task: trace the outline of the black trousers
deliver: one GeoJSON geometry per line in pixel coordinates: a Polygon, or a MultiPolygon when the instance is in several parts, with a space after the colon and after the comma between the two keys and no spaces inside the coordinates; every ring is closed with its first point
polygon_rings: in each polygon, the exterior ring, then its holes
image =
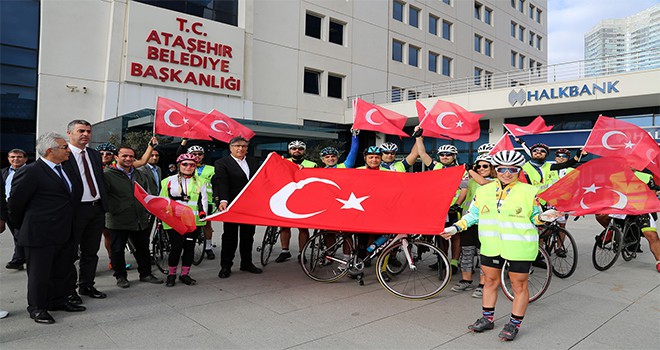
{"type": "Polygon", "coordinates": [[[72,239],[64,244],[59,245],[36,247],[24,247],[26,253],[28,282],[27,290],[28,312],[32,315],[38,312],[45,311],[51,306],[61,305],[65,303],[72,287],[69,278],[70,271],[73,264],[74,250],[74,243],[72,239]]]}
{"type": "Polygon", "coordinates": [[[95,206],[84,203],[82,203],[76,212],[73,224],[74,248],[74,257],[80,259],[79,264],[79,276],[76,270],[75,265],[71,265],[71,278],[74,286],[77,283],[79,287],[84,287],[93,286],[98,262],[98,253],[105,221],[105,215],[102,206],[100,204],[95,206]]]}
{"type": "Polygon", "coordinates": [[[239,246],[239,229],[240,231],[240,246],[239,251],[241,259],[241,267],[247,267],[252,266],[252,250],[254,239],[255,229],[256,229],[255,225],[230,223],[224,222],[223,227],[224,231],[222,235],[221,260],[221,268],[229,268],[233,265],[233,261],[237,247],[239,246]]]}
{"type": "Polygon", "coordinates": [[[130,238],[135,248],[134,256],[135,256],[138,266],[139,278],[145,277],[151,274],[151,265],[149,247],[149,239],[150,229],[140,231],[120,230],[115,230],[109,229],[111,240],[111,262],[114,272],[115,278],[123,277],[127,277],[125,254],[125,250],[128,239],[130,238]]]}
{"type": "Polygon", "coordinates": [[[23,247],[18,245],[17,241],[18,237],[18,229],[14,228],[11,224],[7,223],[7,225],[12,234],[14,242],[14,252],[11,261],[13,263],[17,263],[22,264],[26,262],[26,255],[25,251],[23,247]]]}
{"type": "Polygon", "coordinates": [[[195,231],[187,233],[183,235],[172,229],[166,230],[169,240],[171,248],[168,259],[168,266],[177,267],[181,258],[181,267],[191,267],[194,257],[194,249],[197,237],[200,235],[199,231],[203,229],[203,226],[199,226],[195,231]]]}

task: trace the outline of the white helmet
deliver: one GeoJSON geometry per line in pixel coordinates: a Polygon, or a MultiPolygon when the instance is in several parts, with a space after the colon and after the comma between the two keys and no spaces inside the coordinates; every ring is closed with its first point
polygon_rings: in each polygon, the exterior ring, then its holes
{"type": "Polygon", "coordinates": [[[395,143],[389,142],[387,142],[380,145],[381,152],[396,152],[398,151],[398,147],[395,143]]]}
{"type": "Polygon", "coordinates": [[[205,152],[203,147],[198,145],[193,145],[195,146],[190,146],[187,151],[187,153],[199,152],[203,153],[205,152]]]}
{"type": "Polygon", "coordinates": [[[492,163],[492,157],[486,154],[480,154],[475,160],[475,164],[480,161],[484,161],[490,163],[492,163]]]}
{"type": "Polygon", "coordinates": [[[491,163],[495,166],[503,165],[504,166],[514,166],[521,167],[526,163],[524,156],[519,152],[515,151],[505,150],[506,151],[501,151],[492,156],[492,160],[491,163]]]}
{"type": "Polygon", "coordinates": [[[457,155],[458,153],[458,149],[453,145],[448,144],[446,145],[442,145],[437,149],[437,153],[451,153],[457,155]]]}
{"type": "Polygon", "coordinates": [[[495,146],[494,144],[490,143],[485,143],[478,147],[477,152],[480,155],[485,153],[486,154],[490,152],[495,146]]]}
{"type": "Polygon", "coordinates": [[[295,141],[291,141],[288,145],[288,149],[300,147],[304,149],[306,149],[306,145],[303,141],[297,140],[293,140],[295,141]]]}

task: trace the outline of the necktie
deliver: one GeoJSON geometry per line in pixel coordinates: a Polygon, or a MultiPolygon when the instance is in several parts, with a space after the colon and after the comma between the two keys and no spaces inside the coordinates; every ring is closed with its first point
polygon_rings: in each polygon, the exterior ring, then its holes
{"type": "Polygon", "coordinates": [[[84,173],[86,181],[90,189],[90,192],[92,197],[96,197],[97,193],[92,177],[90,171],[89,167],[86,160],[85,152],[84,149],[81,153],[82,161],[84,169],[84,173]]]}
{"type": "Polygon", "coordinates": [[[160,179],[159,179],[157,170],[155,166],[151,168],[151,169],[153,173],[157,188],[158,192],[160,192],[160,179]]]}
{"type": "Polygon", "coordinates": [[[67,181],[66,180],[62,171],[62,168],[60,164],[58,164],[54,167],[57,172],[58,172],[59,176],[66,187],[69,191],[70,192],[71,190],[67,181]]]}

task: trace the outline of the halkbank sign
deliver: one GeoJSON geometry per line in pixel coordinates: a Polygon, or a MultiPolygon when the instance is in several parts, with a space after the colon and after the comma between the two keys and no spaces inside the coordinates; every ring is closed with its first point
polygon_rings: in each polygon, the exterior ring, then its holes
{"type": "Polygon", "coordinates": [[[531,102],[547,100],[566,99],[588,95],[589,96],[600,94],[604,95],[619,92],[617,85],[619,80],[600,83],[554,87],[538,90],[533,90],[527,91],[524,89],[513,89],[509,94],[509,101],[512,106],[518,105],[521,106],[527,102],[531,102]]]}

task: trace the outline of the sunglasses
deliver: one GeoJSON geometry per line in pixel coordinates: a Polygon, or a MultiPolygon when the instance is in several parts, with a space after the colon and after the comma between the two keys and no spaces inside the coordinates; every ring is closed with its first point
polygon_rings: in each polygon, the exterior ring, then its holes
{"type": "Polygon", "coordinates": [[[513,167],[499,167],[495,170],[500,174],[504,174],[508,172],[509,173],[513,175],[519,173],[520,169],[521,168],[513,167]]]}
{"type": "Polygon", "coordinates": [[[196,167],[196,163],[181,163],[181,166],[186,167],[196,167]]]}
{"type": "Polygon", "coordinates": [[[441,157],[448,157],[455,156],[453,155],[455,154],[446,152],[442,152],[438,154],[441,157]]]}
{"type": "Polygon", "coordinates": [[[487,164],[484,164],[480,165],[476,165],[475,164],[474,169],[489,169],[490,167],[491,166],[487,164]]]}
{"type": "Polygon", "coordinates": [[[387,151],[383,151],[382,154],[393,155],[395,154],[395,152],[387,151]]]}
{"type": "Polygon", "coordinates": [[[555,156],[558,158],[569,158],[569,156],[565,154],[559,154],[555,156]]]}
{"type": "Polygon", "coordinates": [[[305,148],[299,147],[293,147],[288,149],[293,150],[297,150],[301,151],[305,150],[305,148]]]}
{"type": "Polygon", "coordinates": [[[189,153],[195,156],[202,156],[205,154],[202,152],[192,152],[194,153],[189,153]]]}
{"type": "Polygon", "coordinates": [[[546,153],[548,152],[544,149],[540,149],[539,148],[532,150],[532,152],[537,153],[546,153]]]}
{"type": "Polygon", "coordinates": [[[99,153],[103,156],[112,156],[115,155],[111,152],[101,152],[99,153]]]}

